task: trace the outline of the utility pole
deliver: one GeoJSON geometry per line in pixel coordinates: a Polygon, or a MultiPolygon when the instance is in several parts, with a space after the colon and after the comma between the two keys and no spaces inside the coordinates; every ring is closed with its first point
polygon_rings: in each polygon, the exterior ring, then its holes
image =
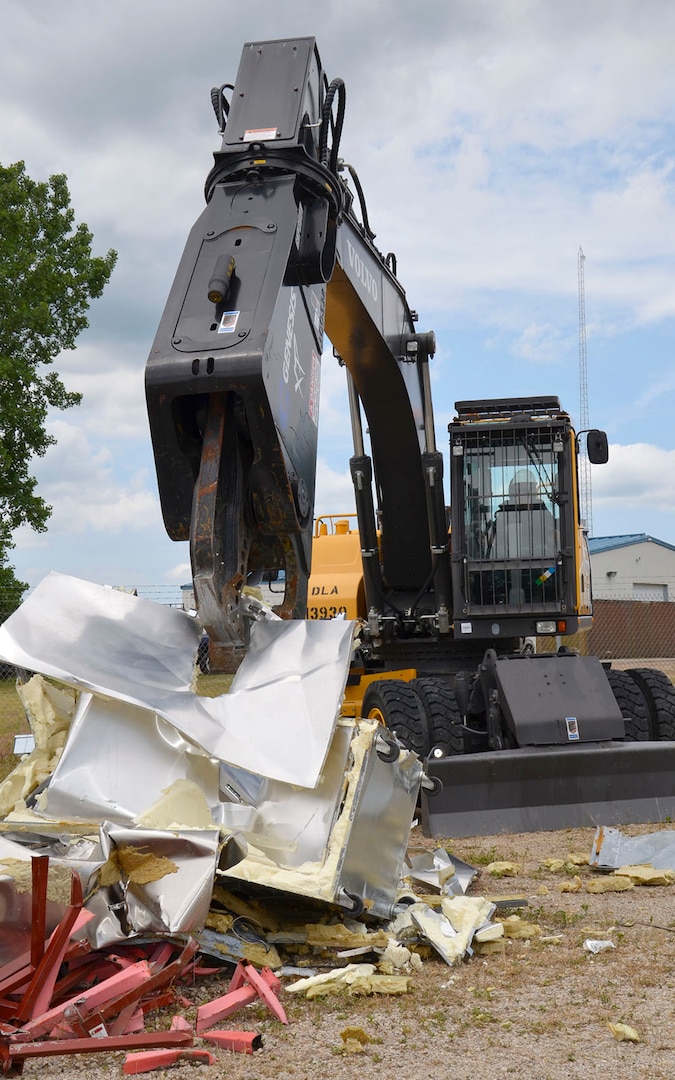
{"type": "MultiPolygon", "coordinates": [[[[588,397],[585,297],[585,281],[584,272],[585,256],[580,246],[578,254],[579,339],[579,383],[580,395],[579,432],[587,432],[590,427],[588,397]]],[[[591,471],[586,446],[586,438],[580,440],[579,451],[579,493],[581,522],[590,537],[592,534],[592,492],[591,471]]]]}

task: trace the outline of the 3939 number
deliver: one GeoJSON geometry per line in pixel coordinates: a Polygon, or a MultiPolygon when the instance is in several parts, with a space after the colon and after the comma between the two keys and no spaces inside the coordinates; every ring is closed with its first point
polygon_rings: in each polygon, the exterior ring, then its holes
{"type": "Polygon", "coordinates": [[[336,617],[341,614],[346,616],[347,612],[345,606],[322,606],[320,607],[312,606],[308,608],[307,618],[311,620],[331,619],[336,617]]]}

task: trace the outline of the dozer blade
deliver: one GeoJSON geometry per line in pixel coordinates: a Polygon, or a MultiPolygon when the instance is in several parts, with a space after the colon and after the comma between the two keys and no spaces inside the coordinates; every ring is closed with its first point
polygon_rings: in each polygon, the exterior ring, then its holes
{"type": "Polygon", "coordinates": [[[444,788],[435,796],[422,789],[422,828],[426,836],[456,837],[559,829],[571,827],[657,822],[675,817],[675,742],[611,742],[586,745],[526,748],[429,759],[426,765],[427,776],[439,778],[444,788]]]}

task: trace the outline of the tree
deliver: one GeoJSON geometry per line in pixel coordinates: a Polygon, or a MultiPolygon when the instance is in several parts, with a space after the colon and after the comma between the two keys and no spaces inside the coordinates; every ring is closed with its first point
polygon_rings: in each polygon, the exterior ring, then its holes
{"type": "Polygon", "coordinates": [[[43,532],[52,509],[36,492],[36,479],[29,474],[33,456],[42,456],[55,439],[47,433],[45,425],[49,408],[67,409],[80,403],[81,394],[67,390],[55,370],[47,370],[62,351],[74,349],[77,336],[88,326],[87,313],[91,299],[101,296],[114,267],[117,253],[111,250],[103,257],[91,256],[92,234],[84,222],[76,225],[65,175],[52,175],[47,182],[34,182],[26,173],[23,161],[0,169],[0,587],[7,570],[18,587],[7,559],[12,545],[12,531],[24,524],[43,532]]]}
{"type": "MultiPolygon", "coordinates": [[[[18,608],[24,593],[28,588],[28,584],[18,581],[12,567],[3,563],[0,567],[0,625],[14,611],[18,608]]],[[[0,676],[2,673],[0,660],[0,676]]]]}

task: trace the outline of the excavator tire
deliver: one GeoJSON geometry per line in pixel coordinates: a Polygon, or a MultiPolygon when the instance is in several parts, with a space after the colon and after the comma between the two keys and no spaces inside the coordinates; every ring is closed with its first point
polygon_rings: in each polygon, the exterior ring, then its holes
{"type": "Polygon", "coordinates": [[[376,719],[394,732],[401,743],[422,758],[428,756],[430,745],[430,737],[426,717],[419,697],[409,684],[402,680],[388,679],[371,683],[364,694],[362,712],[364,718],[376,719]]]}
{"type": "Polygon", "coordinates": [[[610,669],[605,673],[625,721],[625,736],[627,741],[647,741],[651,738],[650,721],[644,696],[640,688],[628,672],[610,669]]]}
{"type": "Polygon", "coordinates": [[[461,717],[454,691],[440,679],[431,677],[413,679],[409,684],[420,698],[426,717],[430,742],[430,752],[438,749],[443,751],[442,756],[458,755],[464,753],[464,735],[461,717]]]}
{"type": "Polygon", "coordinates": [[[675,740],[675,687],[664,673],[656,669],[635,668],[628,669],[628,673],[640,689],[645,700],[650,728],[650,738],[657,740],[675,740]]]}

